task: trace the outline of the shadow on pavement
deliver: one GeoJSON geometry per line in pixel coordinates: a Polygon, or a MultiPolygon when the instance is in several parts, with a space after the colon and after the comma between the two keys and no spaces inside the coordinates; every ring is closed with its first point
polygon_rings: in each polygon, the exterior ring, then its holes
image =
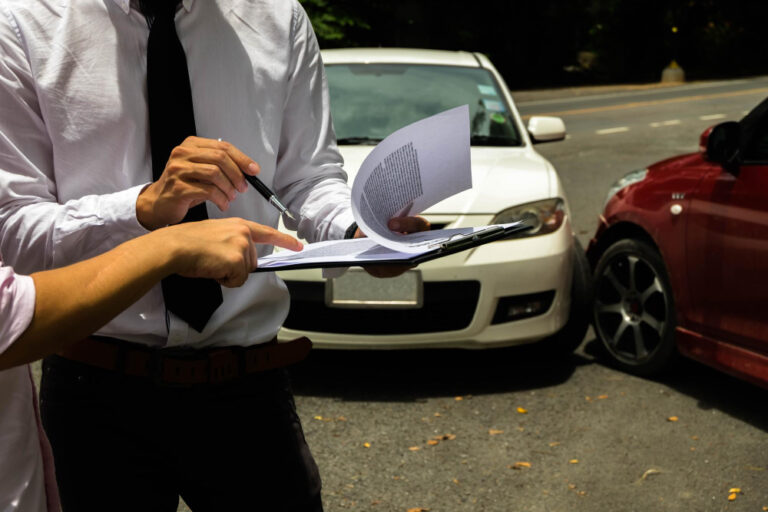
{"type": "MultiPolygon", "coordinates": [[[[659,376],[645,379],[667,386],[681,393],[696,399],[698,407],[703,410],[716,409],[764,431],[768,432],[768,409],[765,405],[768,401],[768,390],[739,379],[688,358],[680,357],[669,370],[659,376]]],[[[604,366],[611,367],[604,355],[597,339],[591,339],[583,347],[584,352],[593,357],[595,362],[604,366]]]]}
{"type": "Polygon", "coordinates": [[[466,350],[454,349],[378,351],[314,350],[306,360],[291,369],[294,390],[297,395],[334,397],[347,401],[414,401],[425,398],[450,396],[486,394],[542,388],[559,384],[567,380],[577,366],[591,363],[591,361],[575,354],[556,358],[534,346],[479,350],[466,350]]]}

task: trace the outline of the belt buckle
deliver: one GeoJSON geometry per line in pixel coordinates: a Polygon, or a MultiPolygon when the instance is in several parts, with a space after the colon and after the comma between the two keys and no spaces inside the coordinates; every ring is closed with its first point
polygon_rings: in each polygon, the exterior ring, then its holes
{"type": "MultiPolygon", "coordinates": [[[[185,349],[173,348],[171,349],[157,349],[152,352],[149,363],[150,377],[156,386],[185,388],[197,383],[205,383],[202,379],[198,382],[184,382],[183,379],[178,381],[174,381],[171,375],[166,375],[166,364],[170,361],[187,361],[191,362],[200,361],[206,361],[204,354],[197,350],[191,349],[185,349]]],[[[179,369],[177,365],[177,373],[179,369]]],[[[168,373],[170,374],[170,368],[168,373]]]]}
{"type": "Polygon", "coordinates": [[[245,372],[245,361],[244,348],[236,346],[225,347],[212,349],[208,354],[208,381],[212,384],[219,384],[239,379],[245,372]]]}

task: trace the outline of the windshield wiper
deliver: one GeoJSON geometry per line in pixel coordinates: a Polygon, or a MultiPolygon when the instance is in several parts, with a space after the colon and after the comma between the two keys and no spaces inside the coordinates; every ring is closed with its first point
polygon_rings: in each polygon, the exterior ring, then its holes
{"type": "Polygon", "coordinates": [[[337,139],[337,144],[342,145],[374,145],[379,143],[382,139],[378,138],[366,137],[346,137],[337,139]]]}
{"type": "Polygon", "coordinates": [[[503,136],[471,135],[471,145],[476,146],[517,146],[521,145],[520,140],[511,137],[503,136]]]}

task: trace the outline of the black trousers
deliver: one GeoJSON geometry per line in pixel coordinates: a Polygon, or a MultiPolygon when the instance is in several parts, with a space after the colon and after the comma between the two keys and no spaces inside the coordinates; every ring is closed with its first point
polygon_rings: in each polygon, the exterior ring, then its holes
{"type": "Polygon", "coordinates": [[[194,512],[263,511],[322,511],[318,470],[303,435],[287,374],[284,370],[273,370],[248,376],[234,383],[177,388],[154,384],[148,380],[125,376],[52,355],[44,361],[40,397],[43,424],[53,447],[56,470],[64,512],[117,511],[176,512],[180,495],[194,512]]]}

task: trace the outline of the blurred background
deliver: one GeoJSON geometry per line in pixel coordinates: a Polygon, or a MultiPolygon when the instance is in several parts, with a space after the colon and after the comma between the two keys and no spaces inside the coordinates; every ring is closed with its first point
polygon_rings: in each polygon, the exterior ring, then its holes
{"type": "Polygon", "coordinates": [[[768,39],[763,36],[768,16],[768,2],[760,0],[549,0],[526,1],[514,0],[484,0],[473,2],[462,0],[300,0],[311,18],[322,48],[386,46],[478,51],[490,56],[512,90],[549,87],[649,82],[658,82],[664,69],[674,61],[684,70],[687,81],[765,74],[768,39]]]}

